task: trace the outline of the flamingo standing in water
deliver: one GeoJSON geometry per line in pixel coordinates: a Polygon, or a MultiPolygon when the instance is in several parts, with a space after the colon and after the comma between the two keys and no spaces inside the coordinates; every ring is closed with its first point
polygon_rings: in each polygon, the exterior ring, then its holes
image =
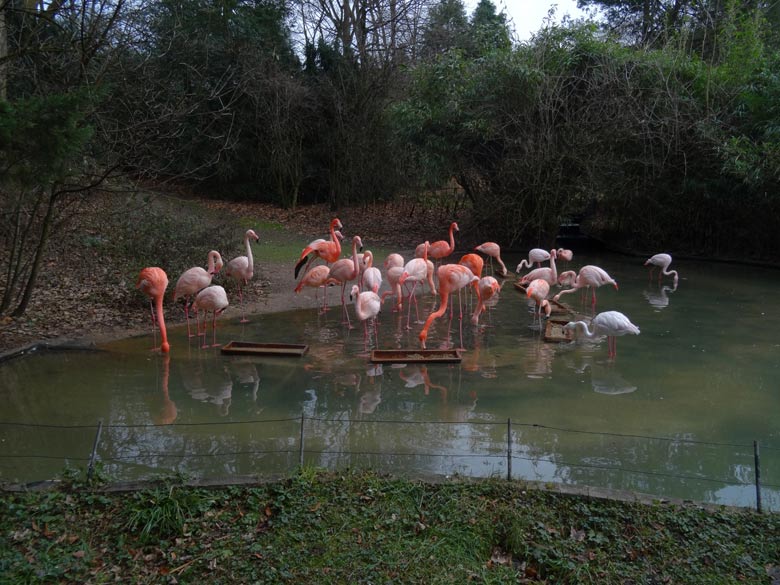
{"type": "Polygon", "coordinates": [[[358,246],[361,250],[363,246],[360,236],[354,235],[352,242],[352,258],[346,258],[338,260],[330,267],[329,276],[341,284],[341,301],[344,312],[346,316],[348,326],[351,328],[349,314],[346,308],[345,295],[345,291],[347,282],[357,279],[359,274],[358,246]]]}
{"type": "Polygon", "coordinates": [[[332,284],[341,284],[337,281],[329,277],[330,267],[323,265],[319,265],[306,272],[293,291],[298,295],[304,287],[308,287],[315,288],[315,298],[317,298],[319,288],[323,288],[323,301],[322,312],[327,311],[327,287],[332,284]]]}
{"type": "MultiPolygon", "coordinates": [[[[460,231],[456,222],[451,222],[449,229],[449,242],[445,240],[440,240],[429,244],[427,256],[435,260],[440,260],[450,255],[454,250],[454,231],[460,231]]],[[[417,246],[415,253],[415,257],[419,258],[423,257],[425,243],[417,246]]]]}
{"type": "Polygon", "coordinates": [[[558,276],[556,264],[557,252],[556,250],[551,250],[549,259],[550,263],[549,267],[536,268],[522,277],[519,283],[524,286],[536,279],[543,279],[551,285],[557,284],[558,280],[558,276]]]}
{"type": "Polygon", "coordinates": [[[472,315],[471,320],[473,324],[478,325],[480,314],[486,310],[485,303],[491,298],[497,294],[500,289],[500,285],[494,277],[490,276],[485,276],[480,279],[477,284],[478,296],[478,302],[472,315]]]}
{"type": "Polygon", "coordinates": [[[529,251],[528,259],[523,259],[518,265],[515,272],[518,273],[524,268],[532,268],[535,263],[539,268],[542,262],[544,262],[550,259],[551,255],[549,251],[539,248],[534,248],[529,251]]]}
{"type": "Polygon", "coordinates": [[[495,272],[502,277],[506,277],[508,272],[506,267],[500,256],[500,246],[494,242],[486,242],[474,248],[475,251],[478,251],[483,253],[490,257],[491,261],[491,269],[492,267],[492,260],[495,259],[499,264],[501,268],[495,272]]]}
{"type": "MultiPolygon", "coordinates": [[[[223,259],[218,251],[213,250],[208,253],[208,269],[206,270],[200,267],[194,267],[187,270],[180,276],[176,283],[173,295],[174,302],[183,297],[185,301],[184,307],[187,324],[188,333],[188,337],[194,337],[190,330],[189,315],[189,307],[194,296],[201,290],[211,284],[213,276],[219,272],[223,266],[223,259]]],[[[199,330],[199,324],[196,325],[199,330]]]]}
{"type": "Polygon", "coordinates": [[[155,316],[160,329],[161,337],[161,343],[160,348],[156,347],[156,340],[155,338],[153,351],[158,349],[163,353],[167,353],[171,350],[167,338],[167,332],[164,320],[163,307],[163,298],[169,281],[167,275],[164,270],[158,267],[146,267],[140,271],[136,286],[142,292],[150,298],[150,308],[153,301],[154,307],[152,314],[152,321],[155,322],[155,316]]]}
{"type": "Polygon", "coordinates": [[[584,321],[575,321],[567,323],[564,327],[564,330],[573,331],[578,335],[583,335],[590,339],[602,335],[606,335],[608,339],[608,357],[612,358],[616,357],[616,337],[628,334],[638,335],[640,332],[639,328],[631,322],[627,316],[620,312],[616,311],[607,311],[597,314],[591,321],[590,326],[584,321]]]}
{"type": "Polygon", "coordinates": [[[527,297],[534,300],[536,305],[536,309],[534,312],[534,320],[535,322],[538,315],[540,330],[541,328],[541,314],[544,309],[547,317],[549,317],[551,310],[549,302],[546,298],[550,290],[550,286],[549,282],[540,278],[530,282],[527,289],[527,297]]]}
{"type": "Polygon", "coordinates": [[[407,329],[410,329],[410,313],[412,301],[416,304],[415,291],[418,284],[427,278],[428,272],[428,251],[430,244],[427,240],[423,245],[423,256],[414,258],[405,264],[403,273],[399,279],[399,284],[403,285],[407,280],[411,280],[413,283],[409,298],[409,303],[407,321],[407,329]]]}
{"type": "MultiPolygon", "coordinates": [[[[619,286],[614,279],[610,277],[608,273],[599,267],[592,265],[587,265],[582,267],[573,282],[572,288],[560,292],[553,297],[553,300],[557,301],[561,295],[574,292],[579,289],[586,288],[591,289],[592,295],[592,308],[596,306],[596,298],[595,289],[606,284],[612,284],[617,291],[619,286]]],[[[561,274],[559,278],[561,282],[570,281],[574,271],[568,271],[561,274]]]]}
{"type": "Polygon", "coordinates": [[[473,253],[469,253],[462,256],[458,263],[467,267],[471,270],[473,274],[479,278],[481,278],[484,265],[484,261],[482,259],[479,255],[473,253]]]}
{"type": "Polygon", "coordinates": [[[557,254],[557,258],[565,262],[568,267],[568,262],[570,262],[573,258],[573,251],[569,249],[559,248],[556,250],[557,254]]]}
{"type": "Polygon", "coordinates": [[[439,295],[440,299],[439,308],[430,314],[427,319],[419,336],[422,348],[425,348],[429,328],[434,320],[442,316],[447,310],[450,294],[463,288],[474,282],[480,281],[467,267],[457,264],[447,264],[439,267],[437,274],[439,282],[439,295]]]}
{"type": "Polygon", "coordinates": [[[367,350],[368,336],[368,328],[367,323],[369,319],[373,320],[376,338],[376,346],[378,349],[378,331],[376,318],[380,311],[382,301],[375,291],[363,291],[362,293],[357,285],[353,285],[350,294],[350,299],[354,300],[357,318],[364,323],[364,340],[367,350]]]}
{"type": "Polygon", "coordinates": [[[242,290],[242,284],[246,286],[253,276],[253,259],[250,240],[258,241],[259,237],[251,228],[245,233],[244,242],[246,252],[246,256],[239,256],[229,261],[226,268],[226,275],[231,278],[237,283],[238,287],[242,313],[241,323],[248,322],[244,314],[242,290]]]}
{"type": "Polygon", "coordinates": [[[343,228],[342,224],[338,218],[334,218],[330,223],[330,240],[318,239],[311,242],[304,248],[295,267],[294,275],[297,280],[301,268],[316,257],[320,257],[327,263],[333,263],[337,261],[341,254],[341,233],[336,231],[343,228]]]}
{"type": "Polygon", "coordinates": [[[659,273],[658,280],[661,281],[663,275],[673,275],[674,286],[676,287],[678,283],[678,274],[676,270],[669,271],[668,268],[672,261],[672,257],[668,254],[662,253],[653,256],[646,260],[644,264],[646,266],[651,266],[650,271],[650,278],[652,278],[652,273],[655,266],[659,266],[659,273]]]}
{"type": "Polygon", "coordinates": [[[400,280],[405,273],[403,265],[400,266],[391,266],[386,271],[387,280],[391,288],[391,290],[384,292],[381,297],[381,301],[384,302],[385,298],[395,293],[396,303],[393,309],[394,312],[402,310],[402,293],[400,280]]]}
{"type": "Polygon", "coordinates": [[[201,334],[203,335],[203,343],[202,348],[207,348],[206,338],[207,316],[210,310],[212,313],[212,348],[220,344],[216,344],[216,317],[222,313],[227,308],[229,304],[226,292],[222,286],[216,285],[211,285],[201,291],[197,294],[193,303],[193,308],[197,311],[204,310],[203,330],[201,334]]]}

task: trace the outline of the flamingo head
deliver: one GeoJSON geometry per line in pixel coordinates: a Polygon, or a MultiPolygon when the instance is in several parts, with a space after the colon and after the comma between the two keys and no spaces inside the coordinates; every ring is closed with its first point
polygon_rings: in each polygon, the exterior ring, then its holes
{"type": "Polygon", "coordinates": [[[167,341],[161,344],[161,352],[165,354],[168,354],[170,351],[170,345],[167,341]]]}
{"type": "Polygon", "coordinates": [[[356,299],[359,294],[359,288],[357,285],[353,285],[350,294],[350,300],[352,300],[356,299]]]}
{"type": "Polygon", "coordinates": [[[363,247],[362,240],[359,235],[355,235],[353,238],[353,243],[355,243],[358,249],[362,251],[363,247]]]}
{"type": "Polygon", "coordinates": [[[335,230],[334,233],[337,239],[341,241],[342,240],[344,239],[344,236],[341,231],[337,230],[335,230]]]}
{"type": "Polygon", "coordinates": [[[540,305],[540,309],[544,311],[547,318],[548,317],[549,318],[551,314],[551,306],[548,300],[544,299],[540,305]]]}
{"type": "Polygon", "coordinates": [[[399,285],[403,285],[408,278],[409,276],[408,272],[405,270],[404,270],[398,281],[399,285]]]}
{"type": "Polygon", "coordinates": [[[452,222],[450,228],[450,229],[455,231],[459,231],[459,228],[457,223],[456,222],[452,222]]]}
{"type": "Polygon", "coordinates": [[[254,241],[259,241],[259,237],[254,230],[250,229],[246,232],[247,239],[248,238],[256,240],[254,241]]]}
{"type": "Polygon", "coordinates": [[[334,218],[331,222],[331,226],[333,229],[337,229],[339,230],[343,228],[343,226],[341,222],[338,218],[334,218]]]}

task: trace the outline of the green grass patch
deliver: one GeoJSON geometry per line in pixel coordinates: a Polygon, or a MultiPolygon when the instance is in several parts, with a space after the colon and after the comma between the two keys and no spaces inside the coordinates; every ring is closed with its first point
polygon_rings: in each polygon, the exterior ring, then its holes
{"type": "Polygon", "coordinates": [[[70,582],[197,583],[601,583],[771,583],[780,558],[780,515],[720,509],[714,511],[692,506],[650,505],[599,500],[542,491],[497,479],[437,484],[398,479],[367,472],[327,473],[306,469],[284,480],[252,487],[194,488],[172,483],[128,494],[108,493],[80,484],[52,491],[3,494],[0,510],[0,570],[4,583],[70,582]]]}

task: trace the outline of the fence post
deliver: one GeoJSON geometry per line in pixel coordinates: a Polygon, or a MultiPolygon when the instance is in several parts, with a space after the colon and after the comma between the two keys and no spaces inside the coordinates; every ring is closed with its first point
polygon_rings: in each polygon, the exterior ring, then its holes
{"type": "Polygon", "coordinates": [[[102,430],[103,422],[101,419],[98,423],[96,434],[94,440],[87,471],[87,481],[91,480],[94,472],[95,458],[96,458],[97,450],[102,430]]]}
{"type": "Polygon", "coordinates": [[[303,467],[304,461],[304,424],[305,416],[303,412],[301,415],[300,425],[299,448],[299,463],[300,467],[303,467]]]}
{"type": "Polygon", "coordinates": [[[512,450],[511,427],[511,418],[507,418],[507,481],[511,481],[512,477],[512,450]]]}
{"type": "Polygon", "coordinates": [[[759,442],[754,440],[753,444],[754,448],[755,475],[756,497],[756,507],[758,513],[762,513],[761,488],[760,487],[760,470],[759,447],[759,442]]]}

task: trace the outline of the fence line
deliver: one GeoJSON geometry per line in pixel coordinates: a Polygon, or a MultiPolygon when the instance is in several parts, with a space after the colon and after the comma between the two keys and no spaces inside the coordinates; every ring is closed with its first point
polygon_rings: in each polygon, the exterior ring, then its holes
{"type": "MultiPolygon", "coordinates": [[[[761,512],[761,487],[780,488],[777,484],[761,483],[761,468],[757,440],[749,444],[705,441],[690,439],[595,431],[558,427],[536,423],[514,422],[510,419],[503,421],[413,421],[390,419],[363,419],[308,417],[301,413],[301,417],[256,420],[191,423],[178,423],[166,425],[152,424],[104,424],[101,420],[95,425],[57,425],[0,421],[0,426],[57,429],[96,429],[90,457],[42,454],[0,454],[0,459],[52,459],[89,462],[88,476],[91,477],[96,462],[117,463],[139,461],[149,458],[194,458],[243,456],[277,454],[299,455],[299,464],[303,467],[305,455],[372,456],[391,457],[430,457],[449,458],[478,457],[484,460],[496,459],[507,461],[507,479],[514,479],[512,472],[512,461],[524,460],[534,463],[550,463],[559,467],[592,469],[692,481],[699,481],[744,487],[756,485],[756,508],[761,512]],[[604,465],[584,463],[571,463],[551,458],[522,456],[513,452],[513,428],[527,428],[610,437],[671,442],[682,444],[736,448],[750,448],[753,456],[753,483],[733,479],[726,480],[714,477],[669,473],[628,468],[616,465],[604,465]],[[388,424],[485,426],[506,425],[506,439],[505,452],[489,452],[445,453],[416,451],[410,452],[330,450],[312,450],[306,448],[305,421],[333,423],[368,424],[375,425],[388,424]],[[220,451],[204,453],[185,453],[151,452],[99,457],[99,449],[102,429],[162,428],[204,426],[223,426],[276,423],[300,422],[297,450],[285,449],[220,451]]],[[[780,450],[762,445],[765,450],[780,450]]]]}

